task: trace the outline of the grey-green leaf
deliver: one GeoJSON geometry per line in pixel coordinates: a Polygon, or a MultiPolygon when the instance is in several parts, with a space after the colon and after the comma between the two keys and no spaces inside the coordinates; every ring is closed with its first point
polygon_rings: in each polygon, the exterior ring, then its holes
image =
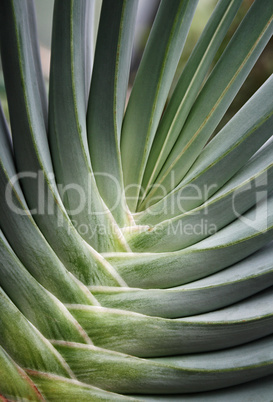
{"type": "MultiPolygon", "coordinates": [[[[80,278],[86,283],[101,281],[101,276],[109,279],[112,284],[124,283],[110,266],[105,263],[101,256],[83,242],[72,225],[64,216],[60,217],[57,213],[63,226],[58,227],[58,222],[51,213],[45,213],[45,206],[42,201],[40,212],[44,222],[47,226],[48,243],[43,235],[34,220],[28,208],[20,186],[14,163],[8,130],[1,108],[0,113],[0,182],[3,189],[0,193],[0,223],[6,237],[18,256],[29,271],[44,286],[63,301],[91,303],[97,302],[87,290],[68,271],[80,278]],[[73,251],[76,246],[77,254],[73,251]]],[[[37,212],[32,211],[33,215],[37,216],[37,212]]]]}
{"type": "Polygon", "coordinates": [[[73,378],[73,374],[67,364],[52,346],[49,341],[45,338],[41,334],[24,316],[15,306],[0,287],[0,344],[13,359],[18,364],[22,367],[61,375],[65,377],[73,378]],[[20,342],[18,342],[18,337],[20,336],[20,342]]]}
{"type": "Polygon", "coordinates": [[[155,182],[156,186],[152,189],[147,198],[155,197],[161,187],[163,187],[167,193],[175,188],[182,180],[200,153],[243,83],[272,35],[273,31],[273,3],[266,0],[256,0],[240,25],[209,77],[198,96],[193,106],[185,124],[176,142],[155,182]]]}
{"type": "MultiPolygon", "coordinates": [[[[135,216],[137,224],[150,224],[152,225],[173,217],[197,207],[207,200],[229,180],[268,139],[272,134],[273,110],[273,106],[271,101],[273,88],[273,74],[228,123],[204,149],[199,156],[185,177],[176,189],[166,196],[161,201],[154,203],[152,199],[150,200],[153,205],[135,216]]],[[[150,204],[147,201],[146,207],[150,204]]]]}
{"type": "Polygon", "coordinates": [[[91,338],[96,346],[140,357],[159,357],[218,350],[246,343],[265,336],[272,334],[273,316],[273,287],[231,306],[212,312],[179,319],[167,319],[149,316],[122,310],[118,310],[106,308],[89,306],[67,306],[72,315],[76,318],[91,338]]]}
{"type": "Polygon", "coordinates": [[[197,392],[203,392],[209,390],[238,384],[258,378],[272,373],[272,335],[270,337],[224,351],[210,352],[190,356],[185,355],[174,357],[146,359],[140,359],[127,355],[90,346],[59,342],[53,344],[69,363],[80,380],[107,390],[111,389],[120,393],[138,393],[137,399],[142,401],[142,395],[153,394],[161,395],[166,393],[175,394],[182,392],[194,392],[193,399],[197,392]]]}
{"type": "Polygon", "coordinates": [[[152,143],[168,94],[181,53],[183,48],[198,0],[182,0],[176,1],[162,0],[146,46],[144,52],[133,87],[127,108],[123,124],[121,140],[121,153],[125,187],[128,206],[132,212],[135,210],[146,163],[152,143]]]}
{"type": "Polygon", "coordinates": [[[119,395],[109,392],[103,390],[75,380],[65,378],[60,376],[38,372],[31,370],[27,370],[32,380],[39,388],[48,401],[58,402],[59,401],[74,402],[77,400],[82,402],[99,401],[97,402],[106,401],[135,401],[139,399],[128,397],[119,394],[119,395]]]}
{"type": "Polygon", "coordinates": [[[259,152],[224,186],[206,202],[199,207],[149,228],[148,230],[143,230],[138,233],[128,231],[127,239],[130,246],[133,251],[141,251],[158,252],[179,250],[196,243],[220,230],[242,215],[273,190],[273,164],[272,160],[273,146],[273,141],[259,152]]]}
{"type": "Polygon", "coordinates": [[[30,322],[48,339],[60,339],[73,340],[79,342],[92,343],[83,330],[68,312],[62,303],[41,286],[26,270],[11,248],[0,230],[0,285],[12,301],[30,322]],[[54,317],[53,321],[48,317],[54,317]]]}
{"type": "Polygon", "coordinates": [[[0,397],[4,397],[11,400],[16,394],[16,398],[23,400],[40,401],[44,401],[43,397],[34,384],[24,371],[14,362],[0,345],[0,383],[1,391],[0,397]]]}
{"type": "Polygon", "coordinates": [[[244,299],[268,287],[273,285],[273,248],[271,242],[267,247],[263,248],[252,255],[224,270],[200,280],[181,286],[164,289],[113,288],[111,287],[91,287],[92,294],[94,294],[102,306],[132,311],[149,315],[168,318],[175,318],[199,314],[222,308],[244,299]]]}
{"type": "Polygon", "coordinates": [[[241,1],[235,0],[221,0],[217,4],[209,20],[196,45],[187,62],[161,120],[153,143],[143,178],[142,186],[144,190],[143,199],[152,185],[177,139],[200,89],[215,55],[229,27],[241,4],[241,1]]]}
{"type": "Polygon", "coordinates": [[[49,139],[56,179],[61,197],[65,207],[74,225],[85,240],[99,252],[103,251],[126,250],[126,246],[118,227],[109,210],[105,205],[99,193],[92,169],[87,140],[86,115],[86,77],[85,64],[81,61],[87,58],[86,51],[87,20],[85,15],[88,11],[91,2],[85,0],[78,2],[74,0],[65,1],[55,1],[53,26],[49,108],[49,139]]]}
{"type": "Polygon", "coordinates": [[[196,244],[179,251],[162,253],[116,253],[105,255],[106,257],[128,283],[129,286],[147,288],[164,288],[176,286],[198,279],[219,271],[237,262],[253,253],[268,243],[273,239],[273,193],[267,198],[266,198],[249,211],[227,226],[216,233],[196,244]]]}
{"type": "Polygon", "coordinates": [[[127,214],[120,154],[120,137],[126,97],[133,41],[133,36],[138,0],[116,0],[114,8],[111,0],[104,0],[102,5],[91,85],[87,115],[88,140],[93,169],[100,194],[104,200],[120,226],[125,226],[127,219],[127,214]]]}

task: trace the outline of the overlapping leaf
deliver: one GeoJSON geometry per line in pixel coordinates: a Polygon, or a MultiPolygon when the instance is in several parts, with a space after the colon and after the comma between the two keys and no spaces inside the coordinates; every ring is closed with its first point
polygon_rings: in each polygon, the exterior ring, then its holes
{"type": "Polygon", "coordinates": [[[11,119],[12,140],[1,109],[0,119],[0,399],[50,401],[167,400],[270,400],[272,393],[273,355],[273,257],[272,103],[272,75],[249,101],[206,146],[207,141],[272,34],[272,1],[256,0],[208,78],[211,63],[242,1],[220,0],[184,69],[177,86],[165,110],[166,99],[187,35],[197,2],[185,0],[161,1],[142,59],[125,115],[124,110],[137,4],[137,0],[103,0],[96,47],[94,53],[94,11],[97,6],[92,0],[55,1],[51,72],[49,95],[49,134],[47,102],[41,70],[36,33],[34,2],[27,0],[1,0],[1,51],[11,119]],[[81,196],[86,199],[90,189],[91,193],[86,205],[74,214],[81,196]],[[102,178],[114,176],[119,186],[115,189],[102,178]],[[164,199],[158,191],[160,183],[166,188],[164,199]],[[206,186],[207,190],[196,197],[194,191],[206,186]],[[124,191],[128,185],[127,202],[131,212],[126,205],[124,191]],[[93,54],[95,58],[90,91],[93,54]],[[112,201],[117,201],[117,208],[112,210],[112,201]],[[183,206],[178,203],[183,192],[183,206]],[[82,230],[85,224],[90,233],[82,230]]]}

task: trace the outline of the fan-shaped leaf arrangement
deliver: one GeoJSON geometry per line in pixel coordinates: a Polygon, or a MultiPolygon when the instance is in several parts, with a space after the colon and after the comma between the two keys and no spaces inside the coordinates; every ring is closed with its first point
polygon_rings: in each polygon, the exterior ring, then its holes
{"type": "Polygon", "coordinates": [[[94,0],[56,0],[54,9],[49,96],[47,97],[41,71],[33,2],[29,0],[2,0],[0,4],[1,18],[1,54],[10,115],[12,140],[3,113],[1,114],[0,147],[0,399],[7,400],[89,401],[114,400],[202,400],[214,401],[271,400],[273,393],[273,146],[271,139],[273,120],[273,79],[272,75],[214,138],[210,138],[273,33],[273,0],[255,0],[213,69],[212,62],[241,4],[241,0],[219,0],[182,73],[170,98],[169,92],[198,1],[194,0],[162,0],[146,45],[125,112],[125,106],[138,0],[103,0],[95,48],[94,0]]]}

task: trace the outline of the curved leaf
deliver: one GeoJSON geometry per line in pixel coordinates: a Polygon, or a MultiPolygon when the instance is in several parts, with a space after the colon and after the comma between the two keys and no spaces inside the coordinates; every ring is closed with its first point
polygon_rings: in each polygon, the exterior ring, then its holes
{"type": "MultiPolygon", "coordinates": [[[[225,184],[272,135],[273,109],[271,100],[273,88],[273,74],[263,85],[204,149],[180,184],[170,194],[141,213],[135,215],[136,221],[140,224],[154,224],[181,214],[181,204],[184,211],[198,207],[225,184]]],[[[150,205],[147,202],[146,207],[150,205]]]]}
{"type": "Polygon", "coordinates": [[[100,194],[112,212],[120,226],[124,226],[126,222],[126,205],[123,184],[123,177],[120,154],[120,143],[121,129],[124,112],[133,42],[133,37],[138,1],[116,0],[114,8],[111,0],[103,0],[96,49],[87,115],[87,121],[89,148],[93,169],[100,194]]]}
{"type": "Polygon", "coordinates": [[[53,25],[52,50],[50,82],[49,113],[49,138],[56,178],[64,205],[74,225],[87,242],[99,252],[103,251],[126,250],[126,246],[122,240],[122,236],[111,214],[100,197],[92,170],[87,141],[86,114],[86,106],[85,102],[86,90],[85,64],[81,61],[86,58],[86,20],[85,15],[90,6],[89,1],[84,0],[79,3],[74,0],[65,1],[55,1],[53,25]]]}
{"type": "MultiPolygon", "coordinates": [[[[128,228],[127,239],[132,251],[140,251],[159,252],[179,250],[196,243],[208,237],[226,226],[246,212],[246,211],[260,202],[262,197],[264,197],[273,190],[273,164],[272,160],[273,142],[272,142],[247,163],[233,178],[206,202],[199,207],[185,213],[142,231],[138,234],[128,228]]],[[[182,212],[183,208],[181,204],[182,212]]]]}
{"type": "Polygon", "coordinates": [[[16,364],[5,351],[0,345],[0,379],[1,393],[0,397],[3,396],[8,399],[14,398],[14,395],[22,400],[40,401],[44,401],[44,399],[34,384],[24,371],[18,366],[16,364]]]}
{"type": "Polygon", "coordinates": [[[52,346],[48,340],[42,336],[40,332],[31,324],[15,306],[6,295],[0,287],[0,344],[13,359],[18,364],[23,368],[29,368],[46,372],[58,374],[69,378],[73,378],[73,374],[64,360],[52,346]],[[20,334],[20,342],[18,342],[18,334],[20,334]]]}
{"type": "Polygon", "coordinates": [[[273,193],[269,198],[260,203],[238,219],[216,233],[194,245],[179,251],[162,253],[116,253],[105,255],[105,256],[127,282],[129,286],[147,288],[164,288],[176,286],[210,275],[223,269],[247,257],[268,243],[273,239],[273,193]]]}
{"type": "Polygon", "coordinates": [[[123,124],[121,140],[121,154],[124,177],[124,182],[128,206],[133,213],[137,204],[137,200],[144,171],[148,156],[152,143],[168,94],[178,62],[180,58],[197,3],[197,0],[182,0],[174,1],[162,0],[143,55],[133,87],[126,111],[123,124]]]}
{"type": "Polygon", "coordinates": [[[219,352],[199,354],[195,356],[180,356],[172,358],[139,359],[119,353],[107,351],[96,347],[79,345],[74,343],[65,344],[61,342],[55,343],[55,347],[69,363],[78,377],[83,381],[107,389],[111,389],[121,393],[139,393],[138,400],[142,400],[142,394],[148,394],[153,393],[157,394],[187,392],[198,392],[241,383],[272,373],[272,351],[267,355],[267,350],[272,348],[272,336],[250,344],[219,352]],[[236,369],[232,366],[236,361],[236,369]],[[92,371],[88,370],[92,366],[92,371]]]}
{"type": "Polygon", "coordinates": [[[78,342],[91,343],[89,338],[78,324],[68,312],[61,302],[47,291],[29,274],[13,252],[0,230],[0,285],[12,301],[24,315],[43,335],[49,339],[60,339],[73,340],[78,342]],[[48,317],[54,317],[54,320],[49,320],[48,317]]]}
{"type": "Polygon", "coordinates": [[[167,319],[149,316],[131,312],[100,307],[86,306],[67,306],[69,310],[82,326],[90,337],[96,346],[140,357],[157,357],[211,351],[236,346],[272,334],[273,316],[273,287],[227,308],[200,315],[177,319],[167,319]]]}
{"type": "Polygon", "coordinates": [[[175,287],[168,289],[146,289],[128,288],[94,287],[90,288],[103,307],[122,309],[159,317],[170,318],[174,318],[200,314],[222,308],[244,299],[268,287],[273,285],[273,248],[271,242],[266,248],[264,248],[245,259],[222,271],[186,285],[175,287]]]}
{"type": "Polygon", "coordinates": [[[235,0],[221,0],[217,4],[207,24],[196,45],[187,62],[161,120],[158,127],[157,131],[149,156],[143,179],[142,186],[145,191],[143,195],[144,200],[146,195],[161,169],[165,161],[177,139],[199,91],[209,69],[211,63],[228,29],[242,2],[235,0]]]}
{"type": "Polygon", "coordinates": [[[86,384],[82,383],[78,381],[69,379],[55,375],[36,372],[31,370],[27,370],[29,375],[45,396],[49,401],[60,401],[73,402],[76,400],[80,400],[81,402],[100,401],[136,401],[136,399],[128,397],[121,395],[117,395],[111,392],[104,391],[86,384]]]}
{"type": "Polygon", "coordinates": [[[42,201],[40,207],[41,215],[50,234],[48,243],[33,219],[31,213],[35,215],[34,211],[29,211],[20,187],[14,164],[7,126],[1,108],[0,115],[0,182],[3,189],[0,193],[0,224],[6,237],[27,269],[47,288],[63,300],[77,302],[96,303],[95,299],[77,282],[76,278],[69,275],[67,269],[86,283],[102,281],[109,280],[109,284],[124,284],[110,265],[107,265],[100,255],[84,243],[68,219],[60,222],[55,220],[51,209],[46,213],[45,206],[42,201]],[[77,253],[73,252],[76,246],[77,253]],[[59,228],[58,223],[63,223],[59,228]]]}
{"type": "Polygon", "coordinates": [[[172,190],[179,184],[194,162],[207,142],[254,65],[259,56],[272,35],[273,31],[273,3],[263,0],[256,0],[248,12],[207,80],[193,106],[185,124],[161,171],[156,180],[156,186],[152,189],[147,198],[155,197],[161,187],[163,187],[167,193],[172,190]]]}

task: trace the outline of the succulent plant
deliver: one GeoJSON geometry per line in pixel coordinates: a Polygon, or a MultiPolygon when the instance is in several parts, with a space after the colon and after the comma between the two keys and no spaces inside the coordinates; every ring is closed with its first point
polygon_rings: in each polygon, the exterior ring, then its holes
{"type": "Polygon", "coordinates": [[[273,0],[255,0],[216,64],[211,68],[215,56],[242,2],[238,0],[219,0],[185,66],[174,90],[170,91],[198,0],[161,0],[127,104],[128,82],[138,0],[103,0],[97,35],[94,28],[96,0],[55,0],[53,24],[49,89],[47,94],[42,74],[33,0],[0,0],[1,55],[10,117],[10,128],[1,112],[0,131],[0,400],[92,401],[111,400],[205,400],[214,401],[272,400],[273,389],[273,144],[271,140],[273,120],[273,76],[269,77],[261,87],[216,135],[212,135],[272,35],[273,29],[273,0]]]}

